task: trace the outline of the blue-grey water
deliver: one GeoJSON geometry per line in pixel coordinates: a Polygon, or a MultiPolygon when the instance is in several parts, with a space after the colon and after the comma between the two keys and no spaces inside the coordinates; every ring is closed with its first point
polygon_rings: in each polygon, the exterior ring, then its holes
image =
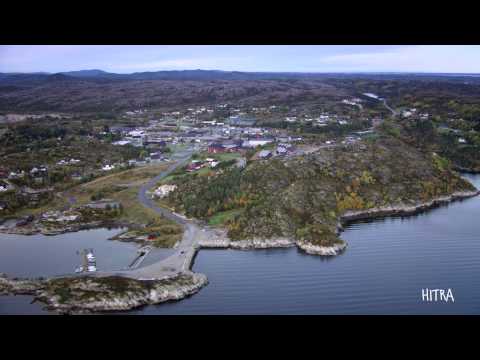
{"type": "MultiPolygon", "coordinates": [[[[110,241],[109,238],[121,231],[120,229],[109,230],[105,229],[95,229],[53,236],[35,235],[27,236],[8,234],[0,234],[0,272],[5,273],[10,276],[25,277],[33,277],[69,274],[74,272],[75,268],[81,264],[81,257],[77,252],[87,248],[93,248],[97,259],[97,269],[102,270],[118,269],[128,266],[136,254],[137,245],[130,243],[124,243],[117,241],[110,241]]],[[[30,305],[32,298],[28,296],[0,296],[0,314],[31,314],[44,313],[40,304],[36,303],[30,305]]]]}
{"type": "MultiPolygon", "coordinates": [[[[222,250],[203,250],[198,253],[193,268],[197,272],[206,273],[210,283],[198,293],[182,301],[145,307],[128,314],[480,314],[480,220],[480,196],[440,207],[418,215],[402,218],[389,218],[372,222],[356,223],[348,226],[342,236],[348,243],[348,249],[340,256],[329,258],[307,255],[294,248],[250,251],[222,250]],[[438,289],[452,289],[455,302],[423,302],[421,293],[422,288],[438,289]]],[[[0,297],[0,313],[36,313],[38,304],[29,305],[29,298],[0,297]]],[[[5,272],[3,252],[10,251],[10,257],[21,264],[25,261],[34,262],[35,254],[25,260],[21,251],[7,250],[14,245],[0,242],[0,271],[5,272]]],[[[480,175],[464,175],[476,185],[480,188],[480,175]]],[[[64,250],[52,250],[60,257],[64,250]]],[[[115,248],[115,257],[120,248],[115,248]]]]}

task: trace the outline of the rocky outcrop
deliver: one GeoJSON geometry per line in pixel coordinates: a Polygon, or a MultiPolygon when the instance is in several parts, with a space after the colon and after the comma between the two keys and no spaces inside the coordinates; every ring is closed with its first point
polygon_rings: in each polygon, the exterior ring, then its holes
{"type": "Polygon", "coordinates": [[[182,299],[197,292],[208,283],[207,276],[199,273],[185,272],[172,278],[159,280],[137,280],[120,277],[78,277],[44,280],[25,280],[9,279],[4,275],[0,276],[0,294],[24,294],[33,295],[35,299],[46,304],[46,309],[66,314],[119,311],[124,311],[147,305],[182,299]]]}
{"type": "Polygon", "coordinates": [[[297,247],[309,254],[313,255],[330,256],[334,256],[339,254],[344,251],[347,245],[344,241],[344,243],[335,244],[330,246],[322,246],[311,244],[312,243],[297,241],[297,247]]]}
{"type": "Polygon", "coordinates": [[[203,240],[199,242],[200,248],[228,248],[244,250],[253,249],[281,248],[295,246],[295,241],[287,238],[269,239],[255,239],[232,241],[228,239],[224,238],[216,239],[203,240]]]}
{"type": "Polygon", "coordinates": [[[35,295],[38,290],[44,286],[44,280],[37,280],[8,278],[6,274],[0,273],[0,295],[35,295]]]}
{"type": "Polygon", "coordinates": [[[257,249],[280,248],[291,247],[296,245],[302,250],[310,254],[314,255],[331,256],[336,255],[343,251],[346,247],[346,243],[341,243],[330,246],[319,246],[306,242],[296,241],[287,238],[269,239],[257,239],[233,241],[223,238],[221,239],[214,239],[204,240],[199,243],[200,248],[227,248],[243,250],[257,249]]]}
{"type": "Polygon", "coordinates": [[[343,223],[362,219],[370,219],[387,216],[396,215],[409,215],[424,211],[439,205],[448,203],[455,200],[472,197],[478,195],[480,191],[465,191],[463,192],[455,192],[448,196],[444,196],[433,199],[427,202],[419,203],[412,205],[401,204],[385,206],[386,207],[378,207],[365,210],[353,211],[347,211],[341,216],[341,220],[343,223]]]}
{"type": "Polygon", "coordinates": [[[93,222],[80,223],[65,225],[54,227],[48,228],[37,222],[31,225],[27,226],[23,226],[0,227],[0,233],[12,234],[19,235],[31,235],[40,234],[48,236],[53,236],[65,233],[82,231],[83,230],[88,230],[105,227],[115,228],[118,227],[124,227],[130,225],[119,222],[113,221],[91,221],[93,222]]]}

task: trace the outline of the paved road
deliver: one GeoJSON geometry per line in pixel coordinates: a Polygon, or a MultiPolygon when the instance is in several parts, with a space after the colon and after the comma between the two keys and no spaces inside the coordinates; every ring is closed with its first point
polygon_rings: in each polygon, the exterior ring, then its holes
{"type": "Polygon", "coordinates": [[[137,198],[140,203],[145,206],[164,216],[169,219],[181,224],[184,225],[186,224],[186,219],[180,216],[173,213],[169,210],[158,206],[155,203],[147,193],[151,189],[162,179],[167,176],[171,174],[173,171],[187,163],[192,154],[192,151],[186,151],[181,153],[179,157],[175,163],[171,165],[164,171],[159,174],[153,178],[141,187],[138,193],[137,198]]]}
{"type": "Polygon", "coordinates": [[[191,263],[197,250],[199,241],[214,235],[209,230],[200,226],[198,222],[186,218],[167,209],[160,207],[148,196],[147,192],[159,181],[173,172],[177,168],[186,164],[194,151],[187,150],[177,155],[175,163],[153,178],[139,189],[138,199],[143,205],[168,218],[182,225],[185,230],[182,239],[177,245],[172,254],[166,258],[149,265],[135,269],[106,272],[99,272],[87,274],[91,276],[123,276],[141,280],[158,279],[175,276],[180,273],[189,271],[191,263]]]}
{"type": "Polygon", "coordinates": [[[392,115],[394,116],[397,116],[398,115],[397,112],[388,105],[385,99],[383,99],[383,103],[384,107],[388,109],[391,113],[392,111],[392,115]]]}

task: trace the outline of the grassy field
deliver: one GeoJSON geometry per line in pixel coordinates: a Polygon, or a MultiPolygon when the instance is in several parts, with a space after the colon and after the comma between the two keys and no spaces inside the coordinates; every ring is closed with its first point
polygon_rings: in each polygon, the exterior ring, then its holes
{"type": "Polygon", "coordinates": [[[213,158],[220,161],[227,161],[232,160],[243,156],[242,155],[241,153],[226,153],[212,154],[206,153],[205,158],[208,157],[213,158]]]}
{"type": "Polygon", "coordinates": [[[220,212],[216,214],[209,219],[208,224],[212,226],[220,226],[224,225],[227,221],[233,218],[237,215],[243,212],[244,209],[232,209],[234,210],[223,211],[225,212],[220,212]]]}
{"type": "Polygon", "coordinates": [[[14,214],[15,216],[34,215],[38,215],[49,210],[60,210],[65,209],[71,204],[69,200],[73,202],[73,207],[84,205],[92,201],[92,196],[97,196],[100,198],[109,198],[117,201],[121,203],[123,207],[123,212],[117,219],[121,221],[147,226],[141,230],[142,235],[155,234],[154,244],[157,246],[170,247],[174,245],[181,237],[183,231],[179,226],[169,220],[160,218],[157,213],[141,204],[137,200],[137,196],[140,186],[169,166],[165,164],[156,164],[148,166],[131,169],[108,175],[74,187],[57,196],[49,203],[40,207],[32,209],[23,209],[14,214]]]}
{"type": "Polygon", "coordinates": [[[137,196],[140,186],[166,168],[167,164],[160,164],[137,168],[128,170],[107,176],[79,186],[66,193],[66,197],[73,197],[76,201],[75,205],[79,205],[87,203],[91,201],[91,196],[95,194],[103,193],[106,197],[120,202],[123,207],[123,212],[118,219],[124,221],[140,225],[145,225],[146,227],[139,230],[133,230],[138,235],[154,235],[153,245],[160,247],[171,247],[181,238],[183,231],[180,226],[169,220],[160,217],[157,213],[141,204],[137,200],[137,196]]]}
{"type": "Polygon", "coordinates": [[[140,186],[166,168],[165,164],[158,164],[126,170],[100,178],[90,182],[78,186],[67,191],[64,196],[75,199],[75,205],[81,205],[90,202],[92,195],[104,195],[105,198],[110,198],[121,202],[124,209],[122,219],[142,224],[147,223],[157,217],[156,213],[138,203],[136,198],[140,186]]]}

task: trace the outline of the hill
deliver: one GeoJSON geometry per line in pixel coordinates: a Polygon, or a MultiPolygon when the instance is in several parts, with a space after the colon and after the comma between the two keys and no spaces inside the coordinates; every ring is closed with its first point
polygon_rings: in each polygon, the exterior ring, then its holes
{"type": "Polygon", "coordinates": [[[227,224],[230,238],[234,240],[257,238],[267,239],[287,236],[298,241],[318,246],[330,246],[343,243],[336,232],[341,218],[352,212],[371,212],[390,207],[400,209],[419,206],[444,196],[449,196],[456,192],[475,191],[474,187],[450,169],[438,155],[425,154],[399,140],[389,136],[382,136],[356,145],[321,149],[311,154],[282,160],[252,161],[245,170],[232,169],[217,176],[199,176],[182,180],[174,180],[178,187],[167,199],[176,210],[185,212],[187,216],[208,219],[222,212],[236,210],[235,215],[227,224]]]}

